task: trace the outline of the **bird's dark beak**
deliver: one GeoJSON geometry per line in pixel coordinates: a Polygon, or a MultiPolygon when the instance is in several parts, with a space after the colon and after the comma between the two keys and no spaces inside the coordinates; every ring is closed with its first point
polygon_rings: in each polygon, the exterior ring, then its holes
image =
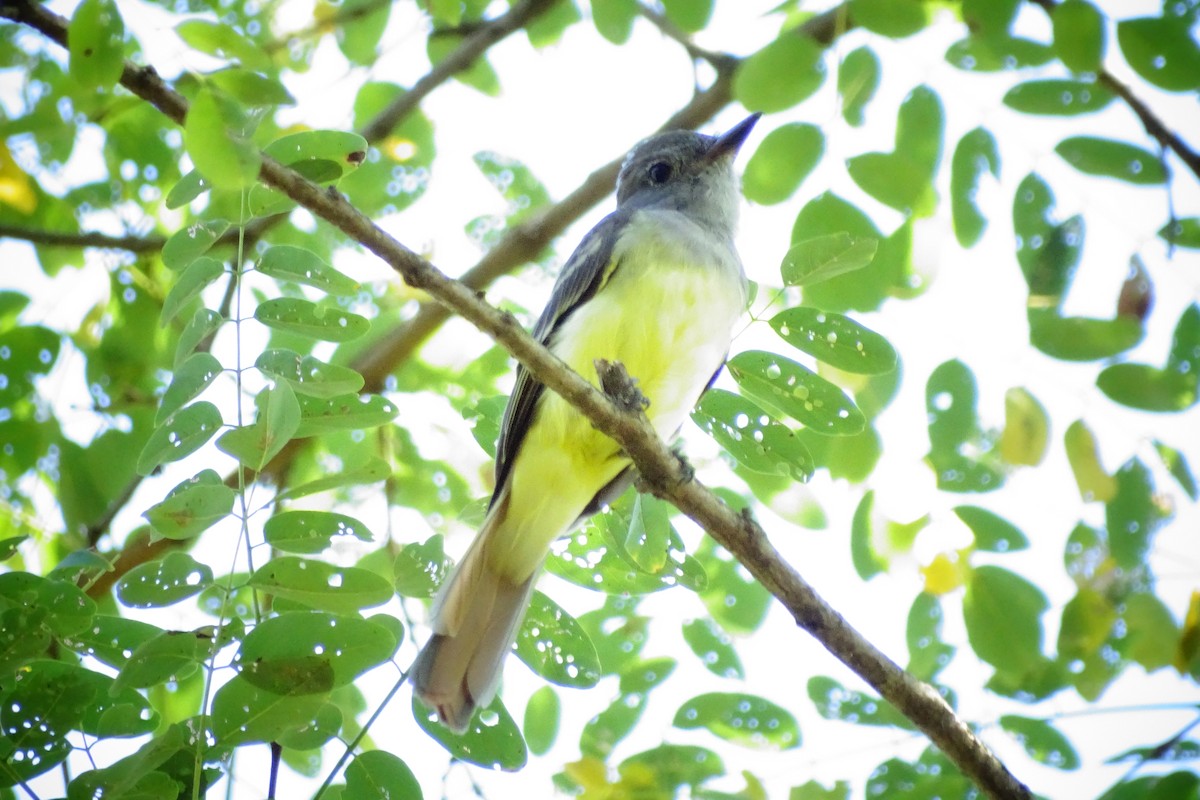
{"type": "Polygon", "coordinates": [[[735,156],[749,135],[754,126],[761,116],[761,112],[755,112],[723,134],[718,136],[705,156],[706,160],[713,161],[725,157],[731,158],[735,156]]]}

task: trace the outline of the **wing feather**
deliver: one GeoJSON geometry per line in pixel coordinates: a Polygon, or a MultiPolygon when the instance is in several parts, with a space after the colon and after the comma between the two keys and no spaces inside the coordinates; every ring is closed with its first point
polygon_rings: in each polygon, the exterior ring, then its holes
{"type": "MultiPolygon", "coordinates": [[[[603,285],[616,266],[612,262],[613,247],[629,218],[629,212],[618,210],[605,218],[586,235],[562,269],[544,309],[533,330],[533,337],[548,347],[554,334],[575,309],[592,297],[603,285]]],[[[496,485],[491,504],[495,504],[507,479],[514,459],[530,426],[538,400],[545,386],[530,375],[523,365],[518,364],[514,388],[503,417],[497,449],[496,470],[496,485]]]]}

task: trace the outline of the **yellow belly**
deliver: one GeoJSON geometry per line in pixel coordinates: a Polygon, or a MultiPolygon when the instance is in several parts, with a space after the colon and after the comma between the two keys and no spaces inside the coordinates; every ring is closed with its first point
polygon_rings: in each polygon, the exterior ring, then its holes
{"type": "MultiPolygon", "coordinates": [[[[621,361],[650,402],[646,414],[661,437],[674,435],[728,351],[731,330],[745,305],[742,278],[736,262],[698,265],[680,260],[689,253],[676,247],[635,247],[638,257],[625,257],[606,285],[566,320],[550,344],[553,352],[593,384],[598,384],[594,360],[621,361]]],[[[594,496],[629,464],[615,442],[595,429],[590,422],[555,393],[547,391],[541,397],[530,428],[513,463],[505,519],[488,547],[492,567],[515,582],[524,580],[537,569],[552,542],[565,533],[594,496]]]]}

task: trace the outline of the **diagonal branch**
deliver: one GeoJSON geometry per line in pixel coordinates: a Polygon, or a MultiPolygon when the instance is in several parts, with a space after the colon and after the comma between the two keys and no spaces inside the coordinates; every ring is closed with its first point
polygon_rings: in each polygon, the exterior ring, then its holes
{"type": "MultiPolygon", "coordinates": [[[[796,621],[924,731],[990,798],[1028,798],[1032,796],[956,715],[933,688],[913,678],[855,631],[775,550],[758,524],[747,515],[739,515],[693,478],[666,444],[658,437],[643,415],[625,412],[531,337],[512,316],[486,303],[475,290],[450,278],[395,240],[341,197],[325,191],[270,158],[264,158],[260,179],[327,221],[390,264],[410,285],[421,289],[492,337],[529,369],[534,376],[589,417],[597,428],[617,441],[634,462],[647,486],[672,502],[733,554],[790,612],[796,621]]],[[[186,113],[186,103],[150,70],[127,66],[122,84],[179,122],[186,113]]],[[[20,2],[16,18],[61,41],[66,23],[49,11],[20,2]]]]}

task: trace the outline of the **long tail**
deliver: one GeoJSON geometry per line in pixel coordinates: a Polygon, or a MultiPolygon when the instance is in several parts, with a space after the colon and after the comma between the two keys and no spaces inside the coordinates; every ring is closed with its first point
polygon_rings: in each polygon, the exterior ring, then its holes
{"type": "Polygon", "coordinates": [[[459,733],[465,732],[476,708],[487,705],[495,695],[500,681],[504,660],[514,641],[530,597],[537,572],[519,586],[498,575],[488,564],[487,552],[496,530],[503,523],[505,503],[500,503],[488,517],[472,545],[442,589],[433,609],[433,633],[414,663],[411,673],[415,693],[422,702],[436,710],[445,725],[459,733]]]}

